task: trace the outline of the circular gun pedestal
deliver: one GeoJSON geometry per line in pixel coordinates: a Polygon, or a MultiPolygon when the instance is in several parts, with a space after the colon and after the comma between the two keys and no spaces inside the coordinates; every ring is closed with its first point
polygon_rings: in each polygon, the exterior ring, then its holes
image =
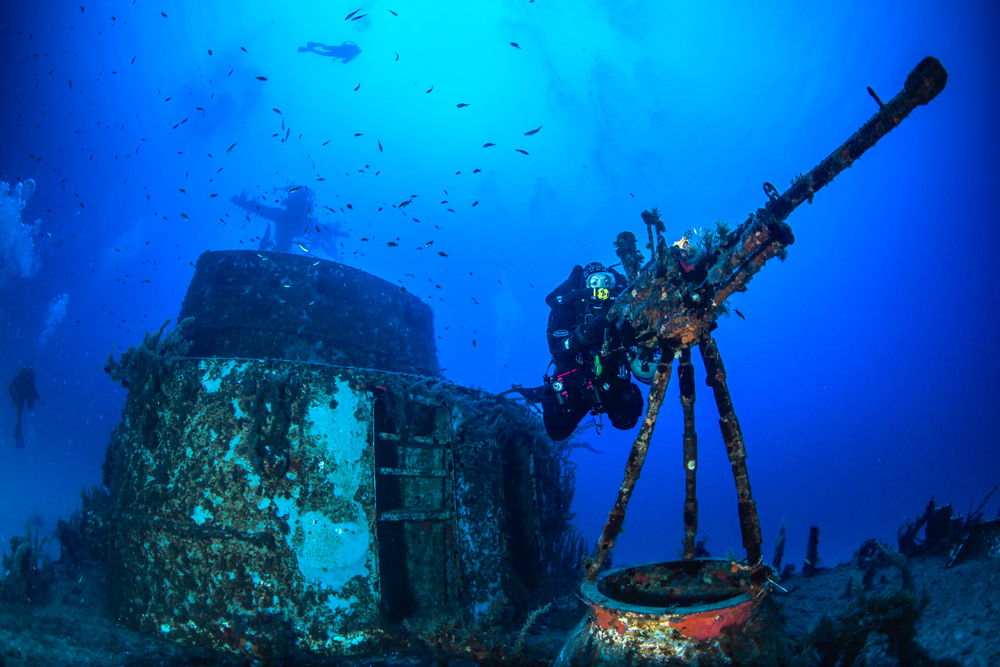
{"type": "Polygon", "coordinates": [[[755,606],[763,597],[765,587],[750,582],[749,569],[724,559],[699,558],[688,560],[677,560],[614,569],[603,573],[596,581],[583,583],[581,593],[590,610],[568,639],[553,667],[615,667],[633,665],[669,666],[695,664],[730,664],[733,643],[746,644],[744,649],[758,654],[762,648],[753,645],[767,640],[756,627],[749,633],[745,627],[755,606]]]}

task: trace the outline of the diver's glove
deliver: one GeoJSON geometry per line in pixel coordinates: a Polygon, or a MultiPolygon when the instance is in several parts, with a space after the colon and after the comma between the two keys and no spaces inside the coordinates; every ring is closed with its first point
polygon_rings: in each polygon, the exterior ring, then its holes
{"type": "Polygon", "coordinates": [[[567,337],[564,346],[567,351],[575,355],[580,352],[593,350],[603,343],[605,332],[613,326],[607,318],[608,317],[601,315],[588,324],[579,326],[572,336],[567,337]]]}
{"type": "Polygon", "coordinates": [[[556,298],[557,304],[566,304],[590,298],[594,298],[595,294],[598,290],[591,288],[583,288],[581,289],[573,290],[556,298]]]}

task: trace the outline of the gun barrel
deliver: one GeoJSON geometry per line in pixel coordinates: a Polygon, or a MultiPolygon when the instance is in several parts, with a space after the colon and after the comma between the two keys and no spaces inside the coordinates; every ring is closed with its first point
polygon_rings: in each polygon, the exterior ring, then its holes
{"type": "Polygon", "coordinates": [[[784,193],[766,205],[765,209],[771,220],[783,220],[803,201],[810,200],[817,191],[826,185],[844,169],[848,167],[879,140],[895,127],[918,106],[930,102],[946,86],[947,72],[936,58],[929,56],[920,62],[908,76],[903,90],[886,104],[880,103],[880,110],[843,144],[815,167],[811,172],[798,180],[784,193]]]}
{"type": "MultiPolygon", "coordinates": [[[[612,321],[629,323],[635,340],[647,348],[655,344],[677,350],[689,347],[714,328],[718,311],[733,292],[746,290],[748,281],[773,257],[783,255],[786,247],[794,242],[794,235],[785,220],[801,203],[808,200],[903,120],[916,106],[928,103],[944,88],[948,74],[936,58],[927,57],[908,76],[903,90],[885,105],[873,94],[880,106],[879,111],[845,142],[807,174],[798,178],[787,191],[778,195],[771,185],[767,187],[771,200],[730,233],[697,264],[702,277],[684,276],[691,266],[680,270],[680,249],[667,247],[660,239],[652,261],[630,276],[630,288],[618,300],[609,316],[612,321]]],[[[619,242],[619,256],[630,255],[630,244],[619,242]]]]}

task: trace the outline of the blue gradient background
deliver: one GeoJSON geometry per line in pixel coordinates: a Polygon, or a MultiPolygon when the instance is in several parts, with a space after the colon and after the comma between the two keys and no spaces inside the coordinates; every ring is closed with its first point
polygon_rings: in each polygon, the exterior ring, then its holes
{"type": "MultiPolygon", "coordinates": [[[[578,263],[616,261],[611,242],[622,229],[646,237],[639,212],[658,205],[670,240],[720,219],[737,224],[764,202],[763,181],[782,189],[847,139],[876,109],[867,85],[888,101],[922,57],[934,54],[950,72],[947,88],[788,219],[797,236],[786,263],[774,262],[730,302],[747,316],[721,320],[717,337],[748,446],[750,474],[769,558],[782,516],[789,522],[786,560],[801,566],[809,525],[822,527],[820,554],[827,566],[847,558],[868,537],[893,541],[904,517],[919,514],[932,495],[963,513],[1000,481],[1000,456],[995,423],[999,363],[998,245],[997,3],[911,2],[678,3],[674,2],[362,2],[359,21],[343,20],[358,5],[337,3],[138,2],[20,3],[0,15],[2,77],[0,179],[38,182],[23,216],[65,243],[42,245],[41,272],[0,287],[0,377],[5,383],[28,361],[36,363],[41,400],[25,418],[26,450],[13,446],[14,410],[0,409],[0,535],[7,539],[33,517],[46,531],[75,508],[81,486],[100,483],[104,450],[126,396],[101,370],[113,342],[124,348],[177,314],[197,256],[207,250],[254,248],[265,222],[246,217],[226,200],[246,187],[253,195],[295,182],[315,189],[322,222],[342,221],[347,237],[337,260],[399,283],[434,307],[440,357],[447,379],[493,391],[539,383],[547,361],[544,296],[578,263]],[[356,42],[363,53],[347,64],[296,50],[307,42],[356,42]],[[67,317],[40,352],[37,344],[49,302],[62,292],[70,295],[67,317]],[[283,117],[292,131],[287,143],[274,138],[283,117]],[[404,212],[391,206],[419,194],[404,212]]],[[[613,560],[622,563],[673,557],[682,537],[681,414],[673,382],[613,560]]],[[[701,529],[715,554],[740,546],[735,490],[698,356],[701,529]]],[[[585,437],[603,455],[577,449],[577,523],[594,540],[614,500],[634,430],[585,437]]]]}

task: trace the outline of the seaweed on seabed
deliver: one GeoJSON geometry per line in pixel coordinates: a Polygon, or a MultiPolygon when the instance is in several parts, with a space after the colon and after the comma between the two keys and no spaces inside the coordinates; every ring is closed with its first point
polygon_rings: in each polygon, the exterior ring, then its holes
{"type": "Polygon", "coordinates": [[[855,555],[854,569],[848,592],[852,599],[847,610],[836,618],[825,614],[806,637],[803,648],[792,667],[832,666],[849,667],[855,663],[866,645],[869,635],[874,632],[885,635],[888,641],[887,653],[898,660],[900,665],[958,667],[957,663],[949,660],[934,660],[916,641],[916,623],[929,601],[926,589],[918,590],[905,556],[877,540],[866,541],[855,555]]]}
{"type": "Polygon", "coordinates": [[[3,567],[3,575],[0,579],[0,599],[14,603],[39,603],[43,601],[44,595],[55,579],[54,570],[51,560],[43,551],[50,538],[39,538],[37,529],[33,536],[29,525],[23,538],[15,536],[9,540],[11,555],[4,553],[2,561],[3,567]]]}
{"type": "Polygon", "coordinates": [[[443,616],[434,616],[421,620],[404,620],[404,627],[431,650],[439,664],[447,664],[448,658],[471,659],[484,666],[545,664],[535,660],[522,658],[525,639],[530,629],[542,614],[546,613],[552,605],[546,605],[533,611],[516,632],[507,632],[503,629],[508,625],[512,612],[503,593],[498,593],[491,601],[487,611],[483,617],[471,624],[443,616]]]}

